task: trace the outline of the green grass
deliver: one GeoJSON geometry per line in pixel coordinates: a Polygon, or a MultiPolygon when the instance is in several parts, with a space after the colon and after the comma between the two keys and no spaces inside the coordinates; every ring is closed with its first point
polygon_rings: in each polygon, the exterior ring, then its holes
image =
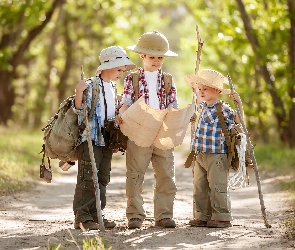
{"type": "Polygon", "coordinates": [[[42,133],[38,131],[34,131],[14,130],[1,127],[0,128],[0,195],[4,195],[13,192],[17,191],[22,190],[29,187],[33,184],[32,179],[39,179],[39,167],[41,163],[42,155],[38,154],[41,150],[43,142],[42,137],[42,133]]]}
{"type": "Polygon", "coordinates": [[[254,148],[254,152],[257,163],[259,170],[274,172],[282,175],[295,173],[295,149],[291,149],[283,145],[258,145],[254,148]]]}

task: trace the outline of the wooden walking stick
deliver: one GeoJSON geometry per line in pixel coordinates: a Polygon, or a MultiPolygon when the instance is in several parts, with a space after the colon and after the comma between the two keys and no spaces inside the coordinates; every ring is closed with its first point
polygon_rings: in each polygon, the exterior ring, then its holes
{"type": "MultiPolygon", "coordinates": [[[[196,52],[196,60],[195,75],[199,74],[198,73],[199,67],[201,60],[201,53],[202,47],[204,42],[202,42],[199,31],[198,26],[199,25],[196,25],[196,29],[198,45],[198,49],[196,52]]],[[[195,155],[195,151],[192,150],[187,158],[186,162],[184,164],[185,168],[189,168],[191,165],[194,159],[195,155]]],[[[193,136],[195,132],[195,126],[196,122],[194,121],[195,122],[191,122],[191,143],[192,145],[193,136]]],[[[197,97],[195,90],[193,91],[194,98],[196,101],[196,95],[197,97]]]]}
{"type": "MultiPolygon", "coordinates": [[[[265,210],[266,210],[264,203],[262,191],[261,187],[260,178],[258,170],[258,166],[256,161],[252,144],[251,143],[250,137],[245,125],[244,118],[243,120],[243,115],[241,114],[241,110],[239,109],[238,104],[236,101],[234,101],[235,105],[241,124],[246,135],[247,144],[252,146],[248,147],[250,148],[250,153],[252,157],[253,163],[253,167],[256,178],[257,185],[260,202],[261,207],[262,215],[266,228],[271,228],[271,225],[268,223],[266,214],[265,210]]],[[[232,93],[235,90],[233,85],[232,82],[231,78],[229,74],[227,74],[227,76],[229,83],[231,91],[232,93]]]]}
{"type": "MultiPolygon", "coordinates": [[[[87,94],[87,90],[85,90],[84,93],[83,103],[84,107],[84,120],[86,128],[86,134],[88,145],[89,153],[91,161],[92,170],[93,174],[93,179],[95,190],[96,204],[98,221],[99,227],[101,231],[105,231],[104,223],[103,223],[101,207],[100,198],[100,191],[97,174],[97,170],[94,156],[92,142],[89,127],[88,117],[87,102],[86,98],[87,94]]],[[[81,80],[85,79],[84,78],[84,73],[83,66],[81,66],[81,80]]]]}

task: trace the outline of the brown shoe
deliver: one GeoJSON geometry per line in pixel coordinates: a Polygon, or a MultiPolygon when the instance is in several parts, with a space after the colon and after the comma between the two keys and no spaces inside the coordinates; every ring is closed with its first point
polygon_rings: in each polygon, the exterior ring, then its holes
{"type": "Polygon", "coordinates": [[[192,219],[194,220],[190,220],[188,224],[193,227],[206,227],[207,225],[207,221],[203,221],[198,219],[192,219]]]}
{"type": "Polygon", "coordinates": [[[83,229],[84,228],[86,230],[97,230],[99,229],[99,225],[95,222],[91,220],[88,220],[84,222],[75,222],[74,224],[74,228],[77,229],[81,229],[79,228],[83,229]]]}
{"type": "Polygon", "coordinates": [[[165,218],[163,219],[162,219],[158,221],[156,221],[155,225],[158,226],[166,228],[175,228],[176,226],[175,221],[169,218],[165,218]]]}
{"type": "MultiPolygon", "coordinates": [[[[110,228],[114,228],[116,225],[117,224],[113,221],[109,221],[105,218],[103,216],[103,219],[104,227],[110,229],[110,228]]],[[[93,218],[94,222],[98,223],[98,219],[97,216],[93,216],[93,218]]]]}
{"type": "Polygon", "coordinates": [[[214,228],[221,228],[232,227],[232,223],[231,225],[230,221],[221,221],[215,220],[211,220],[207,222],[207,227],[214,228]]]}
{"type": "Polygon", "coordinates": [[[113,221],[108,221],[108,220],[104,218],[103,221],[105,229],[106,228],[114,228],[116,225],[117,224],[113,221]]]}
{"type": "Polygon", "coordinates": [[[141,219],[137,218],[133,218],[129,220],[128,224],[128,228],[132,229],[141,228],[142,224],[142,223],[141,219]]]}

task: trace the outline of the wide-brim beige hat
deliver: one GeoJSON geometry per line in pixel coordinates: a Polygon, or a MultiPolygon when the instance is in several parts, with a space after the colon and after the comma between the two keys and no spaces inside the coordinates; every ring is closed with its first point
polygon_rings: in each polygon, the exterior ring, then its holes
{"type": "Polygon", "coordinates": [[[126,52],[122,47],[118,46],[112,46],[102,50],[99,57],[101,65],[97,68],[97,73],[100,74],[102,70],[110,69],[118,67],[125,66],[127,67],[127,71],[134,69],[136,66],[129,58],[126,52]]]}
{"type": "Polygon", "coordinates": [[[179,55],[169,50],[169,43],[167,39],[164,35],[157,31],[151,31],[153,32],[148,32],[143,34],[139,39],[136,45],[128,46],[126,47],[127,49],[140,54],[168,57],[176,57],[179,55]]]}
{"type": "Polygon", "coordinates": [[[220,73],[217,71],[209,69],[205,69],[198,75],[193,75],[185,76],[184,78],[186,82],[190,84],[193,88],[196,88],[198,84],[201,84],[221,91],[221,94],[230,94],[232,90],[223,88],[223,84],[228,82],[226,77],[225,77],[220,73]]]}

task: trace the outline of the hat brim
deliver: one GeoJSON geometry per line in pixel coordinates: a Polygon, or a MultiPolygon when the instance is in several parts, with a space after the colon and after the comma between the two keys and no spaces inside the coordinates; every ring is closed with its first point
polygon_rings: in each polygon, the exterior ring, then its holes
{"type": "Polygon", "coordinates": [[[130,59],[126,58],[121,58],[117,59],[113,62],[106,62],[100,65],[97,69],[98,73],[99,73],[103,70],[111,69],[114,68],[118,67],[125,66],[127,67],[127,71],[129,71],[135,68],[136,66],[130,59]]]}
{"type": "Polygon", "coordinates": [[[149,49],[145,48],[135,45],[131,46],[127,46],[126,49],[140,54],[143,54],[156,56],[173,57],[178,57],[178,54],[175,53],[169,50],[165,52],[164,51],[156,50],[149,49]]]}
{"type": "MultiPolygon", "coordinates": [[[[192,75],[188,76],[185,76],[184,78],[187,83],[190,84],[191,87],[196,88],[198,84],[201,84],[218,90],[221,91],[221,94],[230,94],[231,92],[231,90],[229,89],[221,89],[216,87],[206,80],[196,75],[192,75]]],[[[225,82],[226,84],[226,81],[225,82]]]]}

